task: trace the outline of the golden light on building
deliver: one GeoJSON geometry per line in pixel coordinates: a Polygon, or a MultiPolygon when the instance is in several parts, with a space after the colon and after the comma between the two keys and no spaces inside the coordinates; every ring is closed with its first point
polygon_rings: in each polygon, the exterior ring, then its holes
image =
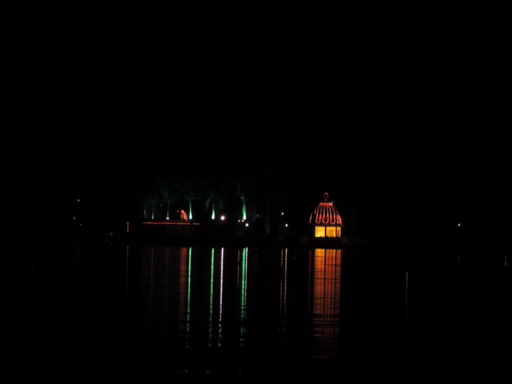
{"type": "Polygon", "coordinates": [[[311,215],[309,221],[314,229],[314,237],[318,238],[322,238],[326,237],[331,238],[340,238],[342,235],[342,219],[338,210],[329,199],[327,191],[324,195],[324,201],[319,204],[311,215]]]}

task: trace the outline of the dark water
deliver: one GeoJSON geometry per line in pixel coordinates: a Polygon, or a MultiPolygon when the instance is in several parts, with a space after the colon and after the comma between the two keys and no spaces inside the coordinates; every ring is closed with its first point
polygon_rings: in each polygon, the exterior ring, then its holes
{"type": "Polygon", "coordinates": [[[6,290],[13,304],[6,313],[11,322],[6,329],[12,341],[7,344],[10,365],[20,381],[28,379],[63,379],[70,382],[122,381],[127,382],[190,382],[232,379],[242,382],[285,382],[289,379],[332,380],[348,383],[373,382],[385,380],[408,383],[439,382],[461,382],[473,379],[482,382],[510,382],[511,303],[512,295],[510,261],[507,252],[488,249],[397,249],[386,247],[349,249],[189,247],[104,245],[77,245],[55,249],[35,249],[21,265],[22,274],[6,290]]]}

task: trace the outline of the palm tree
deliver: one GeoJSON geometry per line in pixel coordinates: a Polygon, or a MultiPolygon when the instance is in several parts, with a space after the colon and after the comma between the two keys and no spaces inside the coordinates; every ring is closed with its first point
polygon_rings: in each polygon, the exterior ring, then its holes
{"type": "MultiPolygon", "coordinates": [[[[160,197],[156,190],[151,190],[146,194],[145,201],[146,205],[150,207],[151,211],[151,220],[155,220],[155,207],[160,201],[160,197]]],[[[145,213],[144,218],[146,215],[145,213]]]]}
{"type": "Polygon", "coordinates": [[[241,198],[242,202],[242,219],[243,221],[247,220],[247,205],[246,207],[247,199],[247,194],[248,180],[247,178],[243,178],[238,180],[237,181],[235,187],[236,194],[241,198]]]}
{"type": "Polygon", "coordinates": [[[192,209],[192,201],[194,201],[197,197],[196,191],[194,187],[191,183],[187,181],[188,182],[183,182],[181,189],[181,194],[183,197],[188,203],[189,209],[189,220],[193,220],[192,209]]]}
{"type": "Polygon", "coordinates": [[[171,205],[176,203],[178,199],[178,189],[176,185],[166,180],[159,180],[158,185],[158,189],[160,192],[161,197],[163,201],[166,205],[166,219],[169,220],[170,216],[170,209],[171,205]]]}
{"type": "Polygon", "coordinates": [[[212,209],[212,213],[211,218],[213,221],[215,218],[215,210],[218,209],[223,209],[224,205],[222,200],[218,192],[217,188],[216,188],[212,185],[208,186],[208,191],[206,197],[205,206],[205,210],[212,209]]]}

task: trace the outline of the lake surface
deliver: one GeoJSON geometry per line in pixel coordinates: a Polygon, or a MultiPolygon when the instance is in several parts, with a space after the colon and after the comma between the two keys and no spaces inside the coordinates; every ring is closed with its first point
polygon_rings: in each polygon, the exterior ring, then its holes
{"type": "Polygon", "coordinates": [[[77,244],[57,247],[14,251],[12,256],[25,258],[16,263],[19,272],[7,292],[13,305],[8,309],[10,343],[8,364],[13,367],[19,379],[63,379],[70,382],[162,382],[172,380],[192,382],[229,378],[245,382],[284,382],[293,377],[354,383],[388,380],[407,383],[440,382],[462,382],[471,378],[481,382],[510,382],[511,309],[512,291],[509,253],[491,249],[364,247],[343,249],[259,247],[192,247],[109,244],[77,244]]]}

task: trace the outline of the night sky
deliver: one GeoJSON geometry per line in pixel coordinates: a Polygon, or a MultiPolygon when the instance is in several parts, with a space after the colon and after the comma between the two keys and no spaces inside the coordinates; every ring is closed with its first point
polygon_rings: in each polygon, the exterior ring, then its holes
{"type": "Polygon", "coordinates": [[[482,224],[491,217],[506,221],[510,212],[510,154],[507,131],[510,127],[510,27],[508,10],[467,4],[406,7],[392,4],[350,6],[253,6],[201,5],[157,7],[128,5],[108,7],[88,4],[61,7],[42,5],[14,10],[6,29],[6,63],[7,121],[3,127],[5,210],[26,217],[35,208],[47,215],[61,203],[77,196],[87,196],[106,206],[135,200],[155,176],[226,181],[244,175],[262,183],[271,179],[292,202],[303,202],[305,211],[313,210],[325,191],[344,209],[356,202],[368,211],[380,211],[374,222],[396,216],[444,213],[450,219],[466,218],[482,224]]]}

